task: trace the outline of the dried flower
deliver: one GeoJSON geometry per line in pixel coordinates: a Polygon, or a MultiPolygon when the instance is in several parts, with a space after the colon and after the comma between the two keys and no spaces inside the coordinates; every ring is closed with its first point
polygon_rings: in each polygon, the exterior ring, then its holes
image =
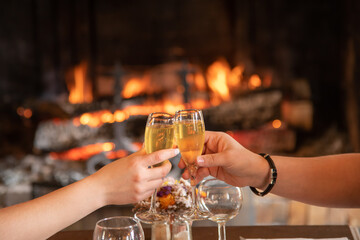
{"type": "MultiPolygon", "coordinates": [[[[191,186],[188,181],[183,180],[185,179],[176,180],[170,177],[166,178],[163,184],[160,188],[157,193],[156,206],[158,212],[170,214],[175,214],[179,212],[189,211],[192,205],[191,190],[191,186]]],[[[132,211],[144,210],[148,209],[150,205],[151,198],[148,198],[137,203],[132,211]]]]}

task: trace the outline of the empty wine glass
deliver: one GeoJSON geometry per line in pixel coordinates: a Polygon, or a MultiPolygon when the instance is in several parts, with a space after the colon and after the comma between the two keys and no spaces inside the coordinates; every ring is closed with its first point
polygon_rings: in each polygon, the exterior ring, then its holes
{"type": "MultiPolygon", "coordinates": [[[[145,134],[145,149],[147,153],[151,153],[163,149],[172,148],[174,140],[174,116],[170,114],[161,112],[155,112],[150,114],[149,114],[146,125],[145,134]]],[[[164,222],[168,221],[168,217],[156,211],[156,199],[157,191],[156,189],[151,197],[151,201],[150,208],[148,211],[137,212],[135,215],[136,218],[145,223],[150,224],[157,222],[164,222]]],[[[157,167],[169,160],[163,162],[155,165],[152,167],[157,167]]]]}
{"type": "Polygon", "coordinates": [[[216,222],[218,225],[218,240],[226,240],[226,231],[225,226],[226,222],[235,217],[239,212],[242,206],[243,196],[241,188],[230,185],[224,182],[217,179],[212,178],[204,181],[199,185],[199,197],[201,208],[209,213],[209,220],[216,222]]]}
{"type": "Polygon", "coordinates": [[[116,217],[111,217],[99,220],[96,224],[93,235],[93,240],[145,240],[144,232],[140,223],[136,219],[132,217],[122,216],[114,216],[116,217]]]}
{"type": "Polygon", "coordinates": [[[175,113],[175,133],[177,144],[181,154],[182,159],[185,163],[188,170],[191,178],[192,192],[192,197],[193,203],[191,216],[189,216],[190,220],[196,220],[203,219],[202,214],[198,207],[196,196],[196,189],[195,180],[198,167],[196,161],[197,157],[201,155],[203,150],[205,135],[205,126],[203,116],[201,110],[193,109],[189,109],[187,110],[180,110],[175,113]]]}

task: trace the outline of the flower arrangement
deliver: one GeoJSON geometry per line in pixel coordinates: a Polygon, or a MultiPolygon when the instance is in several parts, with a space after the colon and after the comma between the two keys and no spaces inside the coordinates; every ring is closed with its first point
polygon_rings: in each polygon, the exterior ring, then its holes
{"type": "MultiPolygon", "coordinates": [[[[161,187],[158,189],[156,203],[157,212],[173,215],[191,210],[192,203],[191,192],[191,186],[188,181],[181,178],[180,180],[176,180],[171,177],[167,177],[161,187]]],[[[140,211],[149,209],[150,203],[151,198],[149,198],[141,201],[136,204],[133,211],[140,211]]]]}

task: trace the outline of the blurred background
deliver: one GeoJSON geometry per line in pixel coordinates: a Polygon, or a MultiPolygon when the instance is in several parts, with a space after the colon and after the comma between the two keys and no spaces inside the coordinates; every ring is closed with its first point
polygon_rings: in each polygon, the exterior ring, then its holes
{"type": "MultiPolygon", "coordinates": [[[[166,1],[64,0],[19,0],[0,3],[0,207],[8,206],[37,197],[78,180],[94,172],[105,164],[138,150],[142,144],[147,114],[156,111],[172,112],[182,108],[199,108],[203,110],[207,130],[226,131],[243,145],[255,152],[296,156],[312,156],[359,151],[360,145],[359,139],[360,15],[360,2],[353,0],[305,1],[225,0],[166,1]]],[[[356,210],[320,208],[276,197],[257,198],[248,193],[243,211],[231,224],[343,224],[360,225],[360,212],[356,210]]],[[[94,221],[101,216],[131,214],[131,206],[113,207],[102,209],[73,226],[74,229],[93,228],[94,221]]]]}

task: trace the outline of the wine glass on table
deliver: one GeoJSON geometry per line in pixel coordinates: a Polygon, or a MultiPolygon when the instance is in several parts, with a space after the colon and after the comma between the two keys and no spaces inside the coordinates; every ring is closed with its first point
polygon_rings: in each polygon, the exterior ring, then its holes
{"type": "Polygon", "coordinates": [[[114,216],[116,217],[111,217],[99,220],[96,224],[93,235],[93,240],[145,240],[144,232],[140,223],[136,219],[132,217],[120,216],[114,216]]]}
{"type": "Polygon", "coordinates": [[[196,193],[196,187],[195,180],[198,167],[196,161],[197,157],[201,155],[203,150],[205,135],[205,126],[203,116],[201,110],[193,109],[189,109],[187,110],[180,110],[175,113],[175,131],[176,141],[181,154],[183,160],[190,175],[190,181],[192,188],[192,199],[193,203],[191,216],[186,216],[191,220],[200,220],[205,218],[206,213],[202,212],[198,207],[196,193]]]}
{"type": "MultiPolygon", "coordinates": [[[[150,114],[149,114],[146,125],[145,134],[145,149],[148,154],[162,149],[167,149],[173,147],[174,137],[174,116],[171,114],[160,112],[155,112],[150,114]]],[[[168,216],[160,213],[156,211],[156,200],[157,190],[156,188],[151,198],[150,207],[148,211],[137,212],[135,215],[136,218],[143,222],[148,224],[152,224],[158,222],[163,222],[168,220],[168,216]]],[[[169,160],[164,161],[151,167],[160,166],[169,160]]]]}
{"type": "Polygon", "coordinates": [[[218,225],[218,240],[226,240],[226,227],[225,229],[226,222],[235,217],[239,212],[241,208],[243,199],[243,194],[241,188],[234,186],[228,184],[215,178],[211,178],[204,181],[199,185],[199,190],[200,194],[199,199],[201,207],[209,213],[209,220],[216,222],[218,225]]]}

